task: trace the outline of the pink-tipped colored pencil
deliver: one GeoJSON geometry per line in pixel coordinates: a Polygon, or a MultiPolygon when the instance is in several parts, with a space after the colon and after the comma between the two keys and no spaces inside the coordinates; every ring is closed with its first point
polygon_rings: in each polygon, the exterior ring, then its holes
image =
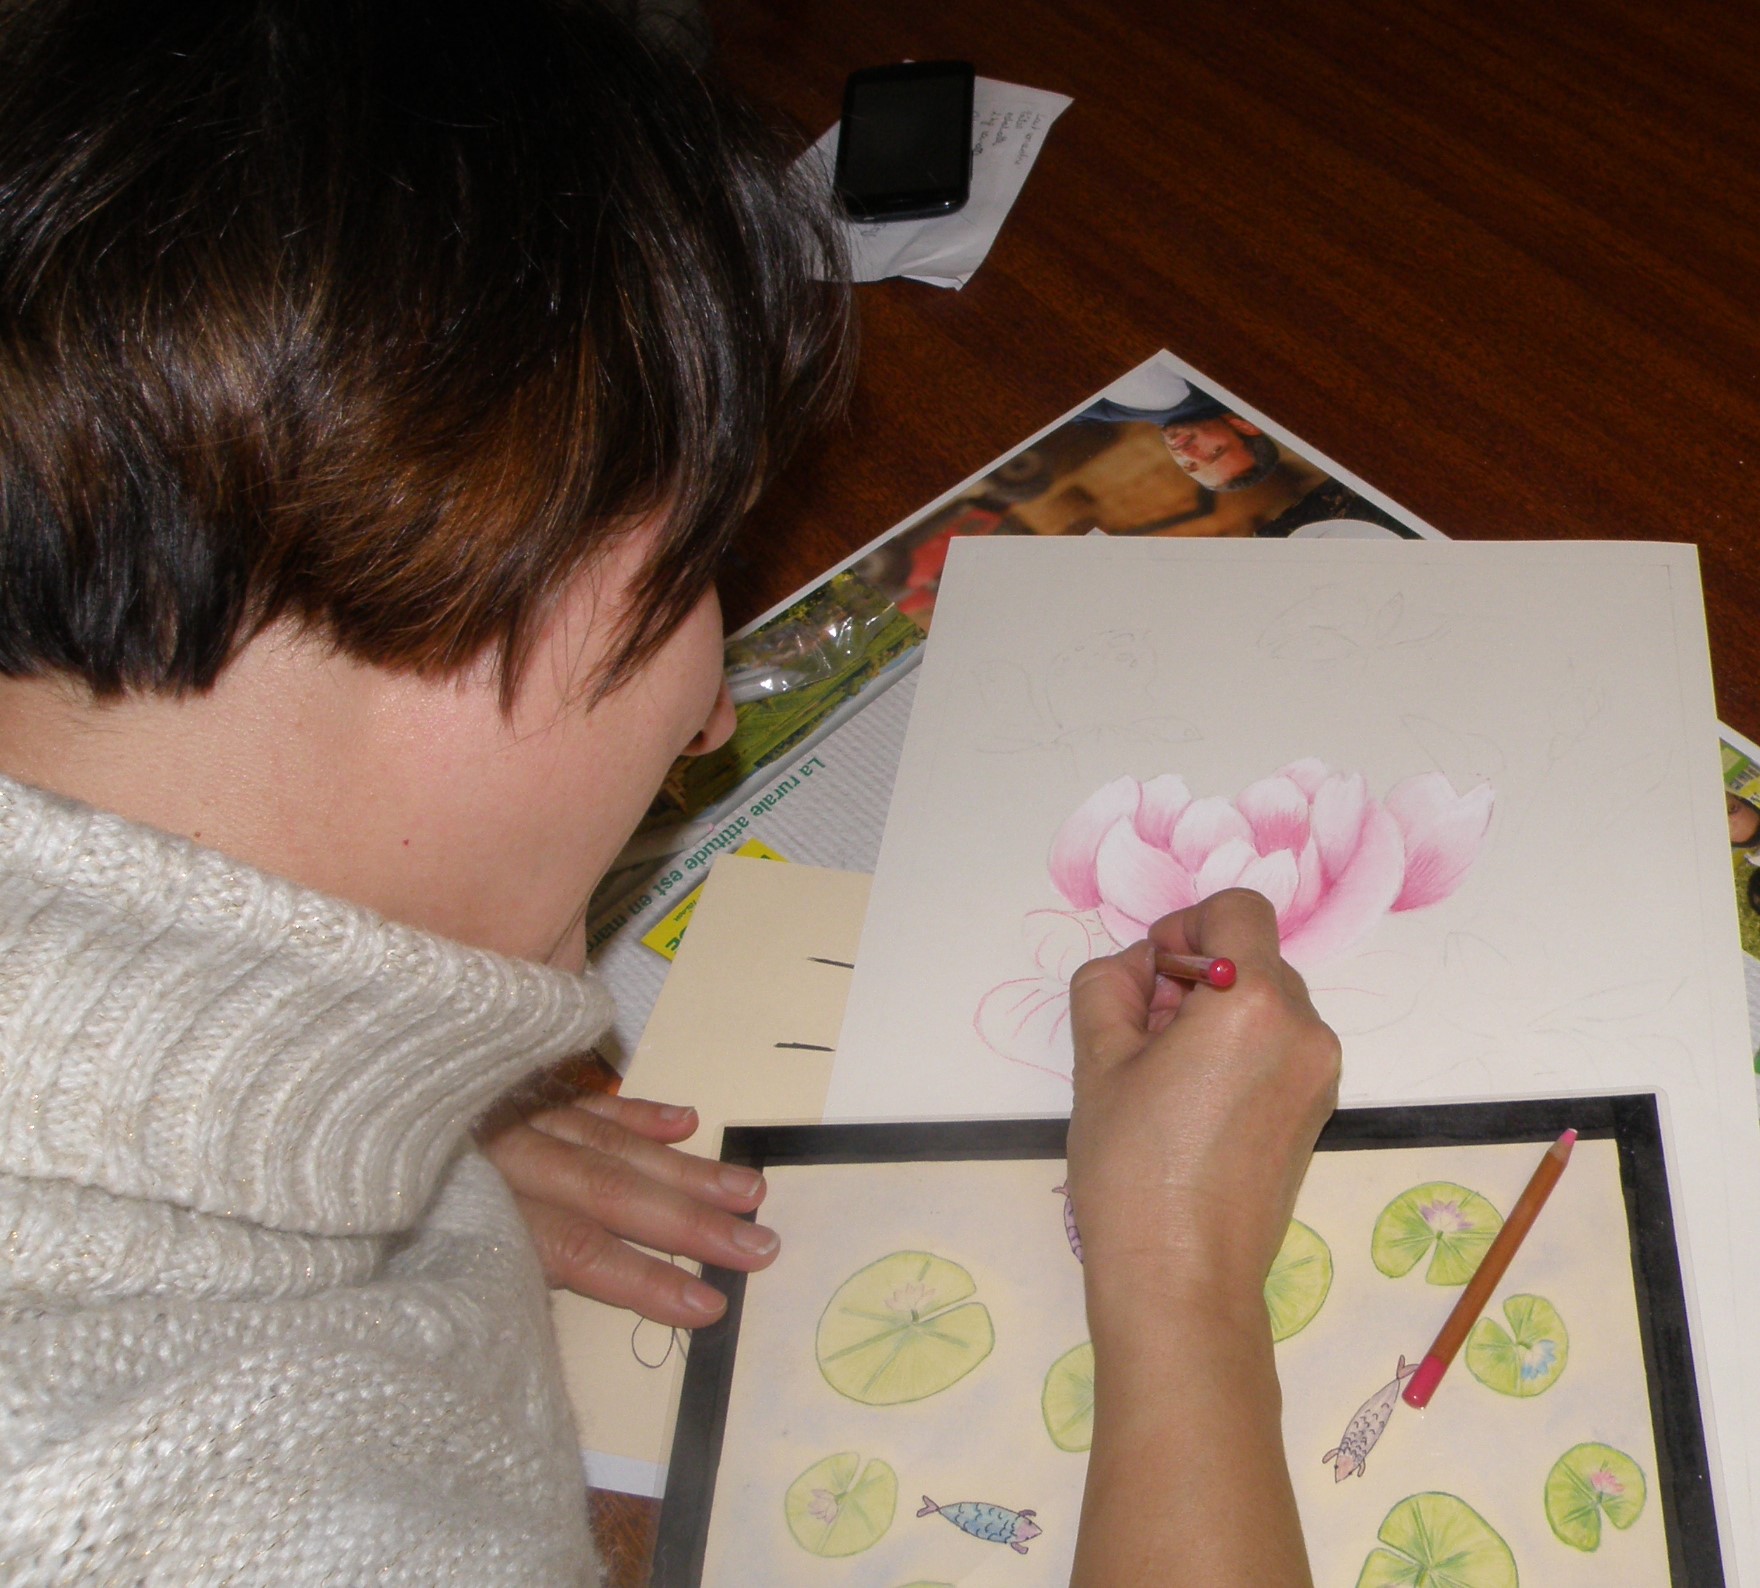
{"type": "Polygon", "coordinates": [[[1545,1155],[1469,1281],[1435,1340],[1401,1395],[1406,1404],[1422,1410],[1428,1403],[1447,1368],[1490,1299],[1492,1293],[1552,1191],[1569,1160],[1578,1132],[1568,1128],[1545,1155]]]}
{"type": "Polygon", "coordinates": [[[1226,989],[1235,983],[1237,976],[1235,964],[1229,958],[1213,958],[1205,956],[1180,954],[1157,949],[1155,956],[1156,971],[1160,975],[1175,979],[1201,982],[1218,989],[1226,989]]]}

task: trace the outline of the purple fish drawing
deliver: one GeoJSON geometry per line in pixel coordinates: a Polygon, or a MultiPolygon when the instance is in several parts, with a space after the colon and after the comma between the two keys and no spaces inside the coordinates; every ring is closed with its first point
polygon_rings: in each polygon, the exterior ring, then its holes
{"type": "Polygon", "coordinates": [[[1042,1530],[1032,1519],[1036,1513],[1031,1509],[1016,1511],[986,1502],[963,1501],[944,1506],[937,1504],[924,1494],[923,1505],[916,1514],[920,1518],[936,1513],[973,1537],[990,1542],[1005,1543],[1019,1554],[1028,1554],[1027,1542],[1040,1536],[1042,1530]]]}
{"type": "Polygon", "coordinates": [[[1321,1461],[1333,1463],[1335,1483],[1364,1472],[1367,1457],[1381,1436],[1397,1404],[1404,1382],[1416,1372],[1416,1367],[1408,1367],[1402,1354],[1398,1360],[1395,1378],[1364,1402],[1351,1419],[1338,1446],[1324,1455],[1321,1461]]]}
{"type": "Polygon", "coordinates": [[[1066,1184],[1053,1188],[1054,1193],[1063,1195],[1065,1200],[1063,1214],[1066,1235],[1070,1246],[1078,1262],[1083,1262],[1083,1247],[1073,1208],[1073,1200],[1066,1184]]]}

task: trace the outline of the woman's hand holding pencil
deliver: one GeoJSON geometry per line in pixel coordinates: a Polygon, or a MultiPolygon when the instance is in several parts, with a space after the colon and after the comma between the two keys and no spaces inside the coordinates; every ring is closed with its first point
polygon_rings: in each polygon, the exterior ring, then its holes
{"type": "Polygon", "coordinates": [[[1071,1190],[1087,1253],[1098,1253],[1102,1274],[1113,1247],[1129,1257],[1133,1289],[1152,1283],[1220,1285],[1256,1296],[1279,1245],[1315,1138],[1336,1101],[1338,1042],[1316,1013],[1301,979],[1281,958],[1272,907],[1258,893],[1231,889],[1155,923],[1146,942],[1081,967],[1071,985],[1076,1060],[1069,1149],[1071,1190]]]}
{"type": "Polygon", "coordinates": [[[1336,1102],[1339,1042],[1316,1014],[1300,978],[1280,957],[1274,910],[1256,893],[1231,889],[1155,923],[1146,942],[1083,967],[1072,980],[1071,1015],[1076,1057],[1067,1183],[1082,1236],[1088,1317],[1095,1355],[1095,1427],[1072,1588],[1141,1580],[1170,1588],[1238,1582],[1261,1588],[1304,1588],[1310,1581],[1283,1450],[1279,1392],[1262,1282],[1282,1241],[1317,1133],[1336,1102]]]}

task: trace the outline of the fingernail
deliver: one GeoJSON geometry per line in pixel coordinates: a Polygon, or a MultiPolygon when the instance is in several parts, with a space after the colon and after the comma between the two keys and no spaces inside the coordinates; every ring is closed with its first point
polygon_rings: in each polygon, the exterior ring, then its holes
{"type": "Polygon", "coordinates": [[[724,1191],[743,1198],[754,1195],[762,1188],[763,1180],[759,1173],[751,1169],[728,1166],[719,1171],[719,1184],[724,1191]]]}
{"type": "Polygon", "coordinates": [[[676,1123],[689,1118],[695,1114],[694,1108],[689,1106],[673,1105],[661,1105],[659,1109],[659,1115],[662,1120],[668,1123],[676,1123]]]}
{"type": "Polygon", "coordinates": [[[723,1305],[723,1297],[710,1286],[694,1278],[684,1285],[681,1298],[688,1308],[706,1316],[720,1313],[723,1305]]]}
{"type": "Polygon", "coordinates": [[[743,1252],[753,1255],[764,1255],[776,1249],[780,1239],[774,1231],[763,1226],[741,1221],[737,1224],[731,1237],[733,1244],[743,1252]]]}

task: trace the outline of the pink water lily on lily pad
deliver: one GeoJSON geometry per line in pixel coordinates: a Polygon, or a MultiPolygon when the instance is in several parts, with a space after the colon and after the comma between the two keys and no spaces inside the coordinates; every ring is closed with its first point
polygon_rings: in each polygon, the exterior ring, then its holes
{"type": "Polygon", "coordinates": [[[1145,781],[1123,776],[1097,790],[1064,822],[1052,842],[1048,862],[1051,881],[1072,909],[1035,911],[1026,924],[1039,975],[1001,984],[982,999],[974,1022],[982,1040],[1006,1058],[1068,1075],[1068,979],[1082,959],[1139,941],[1152,921],[1228,887],[1247,887],[1262,893],[1275,907],[1284,957],[1305,972],[1354,948],[1388,914],[1430,906],[1454,894],[1480,853],[1492,812],[1493,790],[1487,782],[1459,794],[1440,772],[1408,777],[1377,799],[1362,774],[1335,772],[1317,759],[1303,759],[1251,784],[1234,797],[1194,797],[1183,779],[1170,773],[1145,781]]]}

